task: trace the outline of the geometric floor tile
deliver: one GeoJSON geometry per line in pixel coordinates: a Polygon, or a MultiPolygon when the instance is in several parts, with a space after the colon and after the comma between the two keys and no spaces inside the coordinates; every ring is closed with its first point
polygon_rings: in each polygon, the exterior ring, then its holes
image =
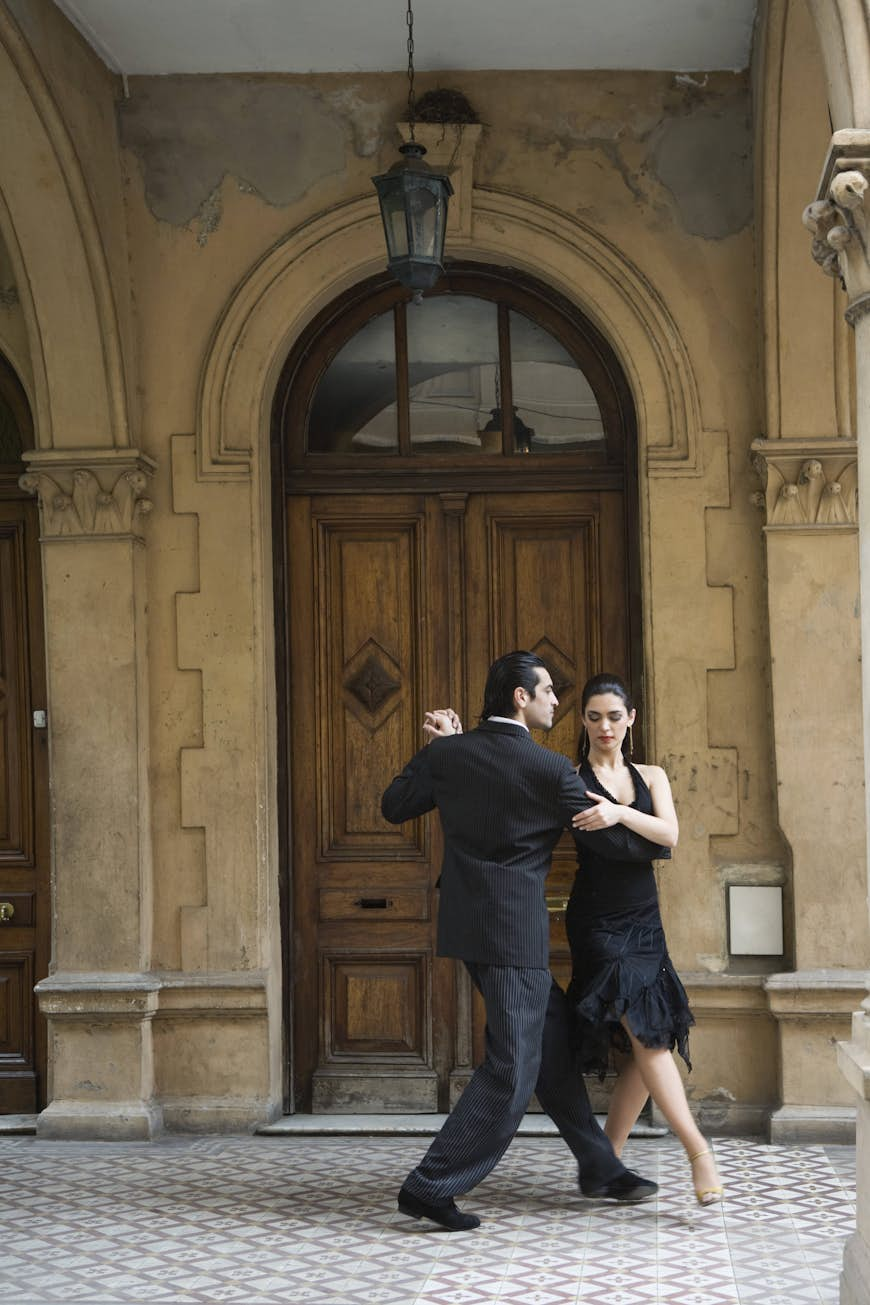
{"type": "Polygon", "coordinates": [[[757,1140],[721,1139],[713,1144],[728,1196],[723,1204],[702,1210],[693,1199],[683,1151],[672,1137],[631,1141],[624,1156],[628,1165],[661,1184],[656,1201],[624,1208],[586,1201],[578,1194],[573,1159],[558,1138],[517,1138],[494,1173],[459,1205],[481,1215],[481,1228],[460,1236],[402,1217],[395,1208],[395,1193],[428,1144],[420,1137],[304,1137],[164,1138],[148,1144],[49,1142],[26,1136],[0,1138],[0,1305],[129,1305],[133,1302],[260,1305],[805,1305],[836,1305],[844,1241],[854,1226],[854,1148],[768,1146],[757,1140]]]}

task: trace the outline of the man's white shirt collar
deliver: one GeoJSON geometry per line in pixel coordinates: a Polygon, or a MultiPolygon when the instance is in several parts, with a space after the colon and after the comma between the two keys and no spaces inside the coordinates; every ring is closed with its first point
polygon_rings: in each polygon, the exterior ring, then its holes
{"type": "Polygon", "coordinates": [[[524,723],[514,718],[509,718],[497,715],[492,715],[486,719],[491,722],[502,723],[519,726],[529,732],[530,732],[529,727],[524,723]]]}

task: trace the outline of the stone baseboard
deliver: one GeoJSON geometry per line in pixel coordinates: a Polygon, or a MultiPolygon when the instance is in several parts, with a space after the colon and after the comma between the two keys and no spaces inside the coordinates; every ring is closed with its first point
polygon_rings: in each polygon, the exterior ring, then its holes
{"type": "Polygon", "coordinates": [[[149,1141],[161,1132],[164,1125],[160,1105],[138,1101],[95,1102],[91,1103],[61,1099],[53,1102],[37,1116],[36,1133],[38,1138],[48,1140],[149,1141]]]}
{"type": "Polygon", "coordinates": [[[792,1106],[786,1105],[771,1113],[768,1133],[771,1144],[840,1144],[855,1145],[857,1114],[855,1107],[829,1106],[792,1106]]]}
{"type": "Polygon", "coordinates": [[[281,1109],[280,1103],[257,1098],[228,1098],[188,1097],[184,1098],[164,1098],[161,1103],[164,1125],[167,1131],[180,1133],[213,1134],[252,1133],[280,1117],[281,1109]]]}

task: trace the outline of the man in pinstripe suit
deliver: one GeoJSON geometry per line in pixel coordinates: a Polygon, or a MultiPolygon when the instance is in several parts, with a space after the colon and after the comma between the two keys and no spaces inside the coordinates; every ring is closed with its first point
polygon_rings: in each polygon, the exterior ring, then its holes
{"type": "MultiPolygon", "coordinates": [[[[456,1208],[453,1197],[471,1190],[495,1166],[512,1140],[534,1091],[578,1160],[583,1195],[638,1202],[655,1194],[657,1186],[624,1168],[593,1116],[583,1080],[574,1065],[567,998],[549,974],[549,924],[543,887],[554,846],[575,812],[592,805],[569,760],[535,743],[530,728],[550,729],[557,700],[547,667],[535,654],[514,651],[490,667],[480,725],[468,734],[454,734],[447,713],[427,713],[429,742],[391,783],[382,799],[383,815],[396,824],[438,808],[446,842],[439,886],[438,955],[462,959],[486,1004],[486,1050],[484,1059],[419,1165],[409,1174],[398,1196],[399,1210],[415,1218],[427,1218],[452,1231],[478,1227],[479,1218],[456,1208]]],[[[598,854],[621,860],[648,861],[659,849],[621,825],[583,835],[598,854]]]]}

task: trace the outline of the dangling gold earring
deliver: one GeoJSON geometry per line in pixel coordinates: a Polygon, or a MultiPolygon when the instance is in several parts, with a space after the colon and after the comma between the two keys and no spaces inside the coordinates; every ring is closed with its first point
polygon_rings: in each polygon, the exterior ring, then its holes
{"type": "Polygon", "coordinates": [[[628,756],[630,760],[633,754],[633,745],[632,728],[630,724],[627,731],[628,737],[628,756]]]}
{"type": "Polygon", "coordinates": [[[585,725],[583,725],[580,739],[579,752],[581,760],[588,756],[589,748],[589,737],[585,725]]]}

